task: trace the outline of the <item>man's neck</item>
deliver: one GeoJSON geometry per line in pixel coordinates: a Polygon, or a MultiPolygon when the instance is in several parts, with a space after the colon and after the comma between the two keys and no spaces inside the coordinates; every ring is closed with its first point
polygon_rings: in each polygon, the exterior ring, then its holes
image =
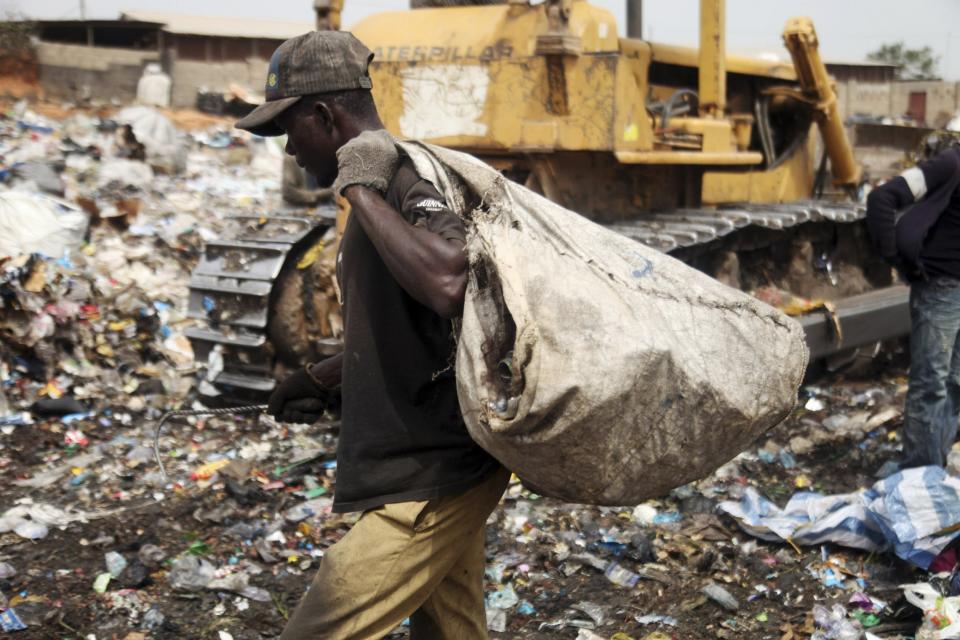
{"type": "Polygon", "coordinates": [[[340,126],[346,142],[356,137],[365,131],[373,131],[380,130],[385,128],[382,122],[378,116],[374,115],[362,120],[353,120],[340,126]]]}

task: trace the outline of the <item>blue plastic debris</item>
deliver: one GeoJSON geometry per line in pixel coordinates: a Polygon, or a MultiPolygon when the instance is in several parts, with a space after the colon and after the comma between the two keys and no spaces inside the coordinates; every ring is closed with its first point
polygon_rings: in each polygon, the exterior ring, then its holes
{"type": "Polygon", "coordinates": [[[653,524],[657,525],[662,524],[667,524],[679,522],[683,516],[678,512],[668,512],[658,513],[653,519],[653,524]]]}
{"type": "Polygon", "coordinates": [[[782,510],[752,488],[747,488],[740,501],[725,501],[718,507],[736,519],[741,528],[759,539],[775,541],[790,540],[797,545],[812,545],[830,542],[867,551],[893,551],[898,557],[926,570],[934,559],[958,534],[950,529],[960,521],[960,478],[950,476],[941,467],[929,466],[909,469],[894,474],[874,484],[871,488],[853,493],[829,496],[811,492],[801,492],[794,495],[782,510]]]}
{"type": "Polygon", "coordinates": [[[12,632],[28,629],[27,625],[23,623],[13,608],[10,608],[0,614],[0,628],[5,632],[12,632]]]}
{"type": "Polygon", "coordinates": [[[791,452],[784,448],[781,448],[778,455],[781,465],[786,469],[791,469],[795,467],[797,463],[795,457],[791,452]]]}

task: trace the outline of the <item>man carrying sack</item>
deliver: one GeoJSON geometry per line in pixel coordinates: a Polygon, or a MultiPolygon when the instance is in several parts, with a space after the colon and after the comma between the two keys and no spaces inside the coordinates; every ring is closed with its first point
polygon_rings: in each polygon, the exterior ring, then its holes
{"type": "Polygon", "coordinates": [[[364,512],[349,533],[326,552],[317,575],[282,633],[281,640],[379,638],[410,617],[412,638],[486,638],[483,591],[485,522],[503,494],[510,474],[470,438],[460,413],[452,364],[456,349],[451,320],[462,312],[467,275],[465,226],[433,184],[423,179],[383,127],[372,98],[368,67],[373,54],[350,33],[322,30],[283,42],[270,59],[265,102],[236,125],[260,136],[288,135],[286,152],[317,178],[320,187],[331,185],[352,207],[337,260],[337,275],[343,295],[344,353],[297,371],[281,383],[270,398],[270,413],[282,421],[316,422],[339,387],[342,397],[342,426],[337,455],[338,471],[334,512],[364,512]]]}

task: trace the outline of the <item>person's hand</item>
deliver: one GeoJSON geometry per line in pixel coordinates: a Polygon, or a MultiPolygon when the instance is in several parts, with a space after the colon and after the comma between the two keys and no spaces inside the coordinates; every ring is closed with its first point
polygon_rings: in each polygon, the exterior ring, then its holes
{"type": "Polygon", "coordinates": [[[385,129],[365,131],[348,142],[337,151],[338,165],[338,175],[333,185],[334,194],[342,195],[345,188],[352,185],[361,185],[374,189],[382,194],[386,192],[388,186],[396,171],[399,160],[399,156],[394,139],[385,129]]]}
{"type": "Polygon", "coordinates": [[[333,400],[335,392],[325,388],[316,382],[307,371],[307,367],[303,367],[284,379],[275,389],[270,397],[268,405],[268,413],[281,422],[312,424],[320,419],[333,400]]]}

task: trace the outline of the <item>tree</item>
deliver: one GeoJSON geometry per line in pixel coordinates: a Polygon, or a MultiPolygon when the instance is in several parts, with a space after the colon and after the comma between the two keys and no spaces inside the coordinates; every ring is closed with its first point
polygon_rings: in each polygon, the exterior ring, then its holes
{"type": "Polygon", "coordinates": [[[867,55],[868,60],[898,65],[897,77],[906,80],[924,80],[937,79],[936,70],[940,59],[933,54],[933,50],[928,46],[918,49],[907,49],[903,41],[899,42],[881,45],[879,49],[867,55]]]}

